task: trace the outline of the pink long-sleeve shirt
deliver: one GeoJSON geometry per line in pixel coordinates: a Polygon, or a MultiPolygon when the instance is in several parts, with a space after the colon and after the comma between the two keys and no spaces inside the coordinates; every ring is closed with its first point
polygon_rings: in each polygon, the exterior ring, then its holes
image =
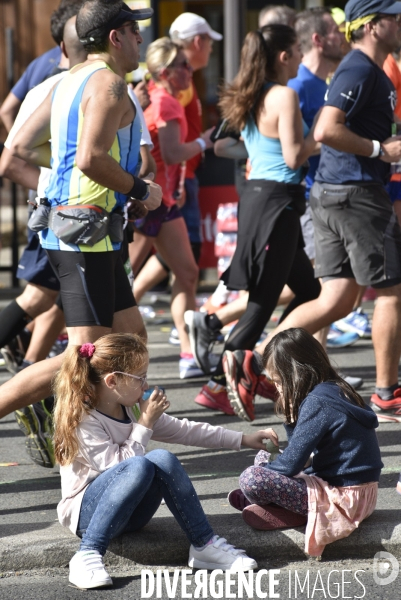
{"type": "Polygon", "coordinates": [[[79,452],[71,464],[60,468],[62,491],[62,498],[57,508],[58,517],[61,524],[76,534],[82,500],[87,485],[103,472],[130,457],[145,455],[147,445],[150,439],[156,441],[208,448],[219,448],[237,450],[241,448],[242,433],[203,423],[190,421],[186,419],[177,419],[164,413],[155,424],[153,430],[147,428],[137,423],[130,413],[131,423],[125,423],[106,416],[93,409],[83,420],[77,428],[76,433],[79,444],[79,452]]]}

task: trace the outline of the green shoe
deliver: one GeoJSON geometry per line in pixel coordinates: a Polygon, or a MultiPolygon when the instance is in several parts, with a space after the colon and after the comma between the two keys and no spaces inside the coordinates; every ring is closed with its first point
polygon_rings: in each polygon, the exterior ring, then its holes
{"type": "Polygon", "coordinates": [[[18,424],[21,430],[27,438],[26,441],[26,449],[32,460],[39,465],[48,468],[52,468],[55,463],[54,452],[52,440],[53,433],[52,416],[45,406],[45,401],[43,400],[34,404],[15,411],[15,416],[18,424]]]}

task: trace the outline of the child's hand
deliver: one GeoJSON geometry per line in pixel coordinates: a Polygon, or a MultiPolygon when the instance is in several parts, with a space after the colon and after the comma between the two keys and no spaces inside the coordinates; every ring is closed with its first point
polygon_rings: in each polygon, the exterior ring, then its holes
{"type": "Polygon", "coordinates": [[[139,401],[141,415],[138,420],[138,423],[150,429],[154,429],[152,428],[161,415],[169,408],[170,404],[166,397],[165,392],[161,390],[156,386],[155,389],[149,399],[145,401],[141,399],[139,401]]]}
{"type": "Polygon", "coordinates": [[[266,450],[266,446],[263,440],[270,439],[277,447],[279,441],[276,432],[272,429],[268,429],[264,430],[260,430],[254,433],[250,434],[243,434],[242,441],[241,445],[249,448],[266,450]]]}

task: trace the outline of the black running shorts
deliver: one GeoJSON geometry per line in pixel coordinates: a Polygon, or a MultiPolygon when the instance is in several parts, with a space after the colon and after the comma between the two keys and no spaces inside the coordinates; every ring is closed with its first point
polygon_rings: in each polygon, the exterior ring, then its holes
{"type": "Polygon", "coordinates": [[[65,319],[67,327],[88,326],[97,326],[112,327],[114,313],[136,306],[136,304],[128,278],[123,265],[121,250],[105,252],[82,252],[47,250],[49,260],[60,282],[60,290],[65,319]]]}

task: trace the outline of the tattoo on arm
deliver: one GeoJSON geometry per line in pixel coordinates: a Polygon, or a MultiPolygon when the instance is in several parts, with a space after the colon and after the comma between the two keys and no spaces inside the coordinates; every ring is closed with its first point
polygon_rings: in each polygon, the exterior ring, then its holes
{"type": "Polygon", "coordinates": [[[109,93],[115,98],[119,101],[123,99],[126,93],[127,86],[126,85],[124,81],[114,81],[109,87],[109,93]]]}

